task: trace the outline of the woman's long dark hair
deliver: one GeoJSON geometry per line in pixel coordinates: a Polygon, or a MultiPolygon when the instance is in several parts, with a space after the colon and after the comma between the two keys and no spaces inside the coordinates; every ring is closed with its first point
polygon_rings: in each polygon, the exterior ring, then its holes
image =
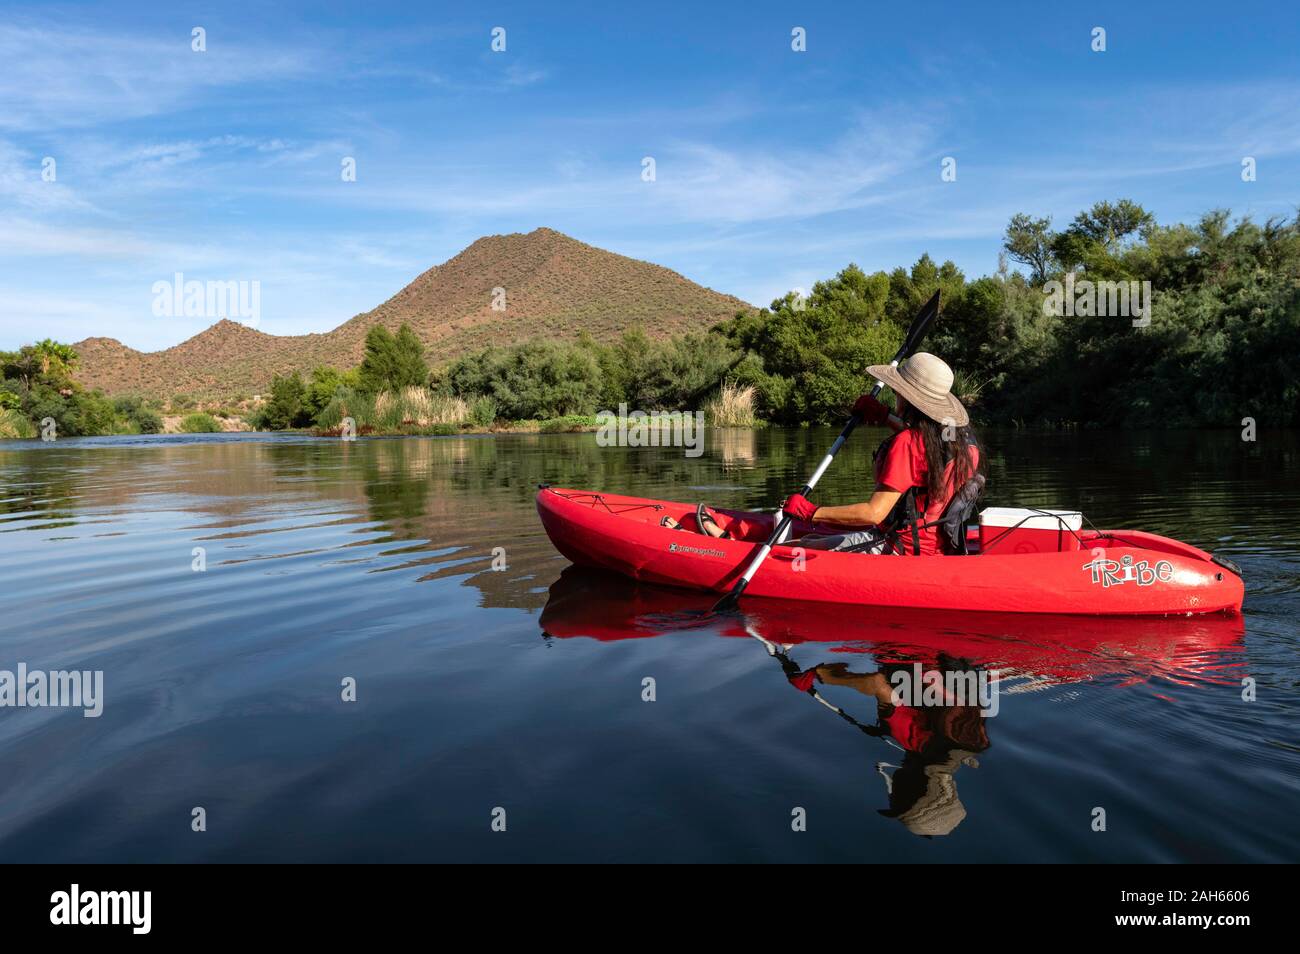
{"type": "Polygon", "coordinates": [[[912,406],[909,401],[900,416],[909,428],[917,430],[922,436],[927,466],[927,496],[931,501],[956,492],[977,473],[984,473],[985,461],[977,436],[970,425],[949,427],[931,419],[912,406]],[[947,464],[954,460],[951,486],[946,488],[944,480],[947,464]],[[968,447],[978,451],[978,464],[972,462],[968,447]]]}

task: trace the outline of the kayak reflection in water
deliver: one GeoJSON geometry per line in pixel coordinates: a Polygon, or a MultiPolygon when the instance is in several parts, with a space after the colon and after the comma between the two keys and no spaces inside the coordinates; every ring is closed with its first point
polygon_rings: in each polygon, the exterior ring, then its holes
{"type": "MultiPolygon", "coordinates": [[[[915,661],[883,664],[878,672],[855,673],[843,662],[822,664],[799,673],[788,673],[793,686],[807,692],[815,681],[828,685],[847,686],[877,701],[877,722],[875,727],[854,723],[868,735],[891,738],[904,752],[901,766],[877,762],[889,798],[889,807],[878,811],[881,815],[899,820],[911,833],[926,837],[948,835],[967,815],[958,795],[955,776],[960,766],[979,767],[975,756],[990,746],[980,705],[955,702],[950,696],[937,704],[902,705],[894,689],[903,681],[913,678],[915,661]]],[[[937,667],[929,666],[929,672],[967,674],[977,669],[969,661],[940,654],[937,667]]]]}
{"type": "Polygon", "coordinates": [[[677,639],[663,654],[695,651],[698,639],[719,638],[757,642],[776,663],[773,691],[802,706],[781,683],[793,686],[863,734],[899,748],[899,753],[864,752],[881,774],[884,792],[870,804],[917,835],[933,837],[954,831],[967,815],[956,786],[961,766],[974,769],[990,746],[986,720],[995,710],[1004,716],[1023,692],[1048,692],[1089,683],[1098,689],[1150,683],[1238,691],[1247,675],[1243,616],[1137,617],[1117,623],[1113,618],[964,612],[755,599],[735,614],[712,614],[713,595],[635,581],[601,570],[570,565],[552,586],[538,623],[547,640],[589,639],[608,646],[636,640],[677,639]],[[935,705],[913,705],[917,698],[894,700],[891,690],[901,675],[915,675],[919,665],[922,680],[950,672],[944,688],[966,682],[965,706],[945,694],[935,705]],[[803,668],[795,658],[841,660],[847,652],[874,671],[856,672],[843,663],[828,662],[803,668]],[[839,687],[846,687],[874,700],[874,707],[839,687]],[[862,721],[834,703],[843,701],[862,721]],[[962,674],[973,674],[973,688],[962,674]]]}
{"type": "MultiPolygon", "coordinates": [[[[866,502],[836,506],[817,506],[798,493],[786,499],[781,507],[793,520],[820,527],[795,541],[805,548],[872,554],[898,553],[922,556],[965,552],[965,525],[984,486],[983,466],[978,441],[965,408],[951,392],[954,376],[948,364],[932,354],[918,352],[896,369],[887,365],[869,367],[869,373],[892,388],[897,403],[893,410],[869,394],[861,395],[852,411],[866,424],[891,427],[896,432],[882,443],[874,454],[875,491],[866,502]]],[[[715,538],[728,536],[702,504],[697,509],[698,530],[715,538]]],[[[664,526],[679,526],[671,517],[664,518],[664,526]]]]}

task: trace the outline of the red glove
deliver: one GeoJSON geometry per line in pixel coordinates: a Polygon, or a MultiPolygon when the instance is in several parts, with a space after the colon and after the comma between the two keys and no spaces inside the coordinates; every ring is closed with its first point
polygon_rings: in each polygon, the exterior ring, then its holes
{"type": "Polygon", "coordinates": [[[853,414],[857,415],[864,423],[871,425],[882,425],[886,423],[892,410],[870,394],[862,394],[853,407],[853,414]]]}
{"type": "Polygon", "coordinates": [[[793,519],[807,522],[811,522],[816,512],[818,507],[800,494],[795,494],[787,498],[782,507],[783,512],[793,519]]]}
{"type": "Polygon", "coordinates": [[[813,687],[816,677],[816,669],[811,669],[798,674],[788,677],[790,684],[800,691],[805,692],[809,691],[813,687]]]}

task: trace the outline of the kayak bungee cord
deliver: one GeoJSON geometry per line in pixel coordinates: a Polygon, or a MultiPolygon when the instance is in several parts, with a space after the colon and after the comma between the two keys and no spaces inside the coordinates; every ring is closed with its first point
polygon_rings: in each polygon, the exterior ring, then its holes
{"type": "MultiPolygon", "coordinates": [[[[782,511],[774,526],[771,534],[729,592],[714,605],[711,612],[718,613],[734,609],[748,585],[775,545],[783,539],[791,523],[791,517],[782,511]]],[[[890,367],[897,367],[918,345],[930,323],[938,313],[941,295],[937,290],[916,316],[902,345],[890,363],[890,367]]],[[[828,452],[798,494],[805,497],[810,494],[835,457],[861,421],[859,414],[855,412],[850,417],[828,452]]],[[[872,398],[876,398],[886,385],[878,379],[870,393],[872,398]]]]}

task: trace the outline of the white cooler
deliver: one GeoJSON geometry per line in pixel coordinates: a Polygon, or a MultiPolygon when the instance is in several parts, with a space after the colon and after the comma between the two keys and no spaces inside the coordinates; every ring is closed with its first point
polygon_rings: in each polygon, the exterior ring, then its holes
{"type": "Polygon", "coordinates": [[[1019,508],[991,507],[981,511],[979,518],[980,553],[990,553],[1000,555],[1080,550],[1080,545],[1075,533],[1082,529],[1082,513],[1077,511],[1019,508]]]}

